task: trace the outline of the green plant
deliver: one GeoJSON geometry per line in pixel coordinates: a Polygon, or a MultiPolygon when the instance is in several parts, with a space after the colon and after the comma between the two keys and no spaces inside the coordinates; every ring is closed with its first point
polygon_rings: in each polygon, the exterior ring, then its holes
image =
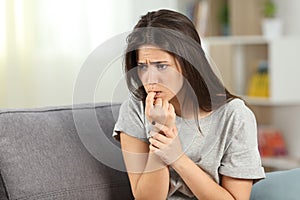
{"type": "Polygon", "coordinates": [[[264,4],[264,8],[263,13],[264,11],[264,16],[268,18],[272,18],[276,16],[275,15],[277,9],[275,3],[271,0],[266,0],[264,4]]]}
{"type": "Polygon", "coordinates": [[[229,23],[229,9],[228,4],[226,1],[220,8],[218,18],[219,18],[219,22],[224,25],[228,25],[229,23]]]}
{"type": "Polygon", "coordinates": [[[230,35],[229,18],[229,8],[228,3],[226,0],[221,7],[220,7],[218,15],[218,20],[220,24],[220,31],[221,35],[230,35]]]}

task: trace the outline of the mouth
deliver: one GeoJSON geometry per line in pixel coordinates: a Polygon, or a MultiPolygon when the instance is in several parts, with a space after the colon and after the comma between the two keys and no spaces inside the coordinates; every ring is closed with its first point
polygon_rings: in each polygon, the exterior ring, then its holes
{"type": "Polygon", "coordinates": [[[162,91],[155,91],[155,94],[154,99],[161,98],[163,97],[163,95],[162,91]]]}
{"type": "Polygon", "coordinates": [[[154,98],[157,98],[161,96],[162,95],[162,91],[158,91],[150,90],[146,93],[154,92],[155,94],[154,98]]]}
{"type": "Polygon", "coordinates": [[[157,98],[162,95],[160,94],[163,92],[159,91],[154,92],[156,93],[154,98],[157,98]]]}

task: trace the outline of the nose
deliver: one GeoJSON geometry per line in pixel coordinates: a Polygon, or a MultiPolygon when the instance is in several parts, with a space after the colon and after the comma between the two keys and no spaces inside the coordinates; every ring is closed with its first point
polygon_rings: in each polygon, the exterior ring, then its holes
{"type": "Polygon", "coordinates": [[[159,75],[157,70],[153,67],[149,67],[149,68],[145,74],[144,75],[144,84],[155,84],[159,82],[159,75]]]}

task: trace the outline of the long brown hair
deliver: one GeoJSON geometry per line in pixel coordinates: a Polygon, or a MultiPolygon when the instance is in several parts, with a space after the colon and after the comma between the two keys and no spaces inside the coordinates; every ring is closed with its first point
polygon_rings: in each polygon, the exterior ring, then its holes
{"type": "Polygon", "coordinates": [[[140,19],[127,39],[127,47],[125,55],[125,68],[127,84],[130,92],[138,99],[144,101],[147,94],[140,81],[136,71],[137,61],[137,50],[143,45],[153,45],[173,55],[178,61],[181,67],[182,73],[186,80],[183,87],[185,87],[186,91],[194,95],[187,95],[190,99],[192,96],[196,97],[191,99],[194,104],[194,108],[201,109],[207,112],[209,112],[231,100],[232,99],[237,97],[228,91],[212,69],[201,46],[201,41],[193,23],[184,15],[174,11],[162,9],[157,11],[149,12],[140,19]]]}

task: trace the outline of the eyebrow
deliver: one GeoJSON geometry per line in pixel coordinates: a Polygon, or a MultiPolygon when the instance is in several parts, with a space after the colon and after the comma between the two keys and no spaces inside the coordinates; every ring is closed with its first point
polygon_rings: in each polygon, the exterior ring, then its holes
{"type": "MultiPolygon", "coordinates": [[[[150,64],[157,64],[168,63],[168,61],[158,61],[154,62],[150,62],[150,64]]],[[[138,65],[147,64],[143,62],[142,62],[138,62],[138,65]]]]}

